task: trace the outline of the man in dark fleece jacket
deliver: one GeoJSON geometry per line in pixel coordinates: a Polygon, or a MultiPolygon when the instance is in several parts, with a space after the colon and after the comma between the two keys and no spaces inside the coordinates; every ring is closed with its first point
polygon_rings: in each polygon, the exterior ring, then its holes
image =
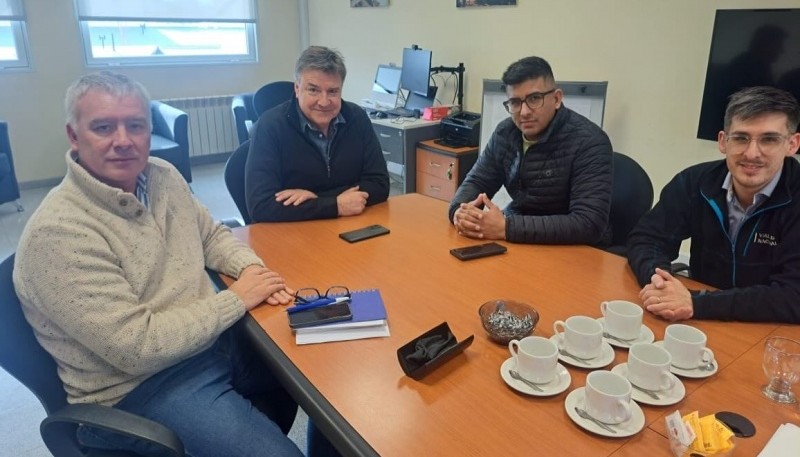
{"type": "Polygon", "coordinates": [[[724,130],[718,133],[718,147],[726,159],[693,166],[679,173],[663,190],[658,204],[644,216],[629,237],[627,253],[630,266],[643,288],[639,296],[647,310],[667,320],[706,319],[800,323],[800,165],[792,156],[800,146],[800,135],[797,131],[800,113],[797,100],[788,92],[770,87],[755,87],[742,90],[731,96],[724,118],[724,130]],[[692,278],[719,289],[715,291],[691,291],[668,273],[670,261],[676,257],[682,240],[691,238],[690,270],[692,278]]]}
{"type": "Polygon", "coordinates": [[[526,57],[510,65],[502,77],[508,99],[503,105],[512,117],[500,122],[484,150],[458,190],[449,208],[449,219],[463,236],[481,239],[501,239],[521,243],[606,245],[612,240],[609,221],[612,187],[612,147],[606,134],[588,119],[562,105],[563,92],[556,86],[551,68],[543,58],[526,57]],[[502,211],[490,200],[503,184],[513,201],[502,211]]]}
{"type": "Polygon", "coordinates": [[[361,214],[367,206],[386,201],[389,191],[389,177],[379,141],[365,112],[355,104],[341,100],[341,93],[346,71],[341,55],[335,51],[321,46],[311,46],[302,53],[295,67],[295,98],[264,113],[256,124],[251,142],[245,170],[246,204],[254,222],[311,220],[361,214]]]}

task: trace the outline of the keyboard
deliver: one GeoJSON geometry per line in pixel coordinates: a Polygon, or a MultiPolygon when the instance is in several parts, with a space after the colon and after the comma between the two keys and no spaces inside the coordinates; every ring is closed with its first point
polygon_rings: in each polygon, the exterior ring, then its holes
{"type": "Polygon", "coordinates": [[[370,99],[362,99],[361,104],[362,108],[378,111],[384,111],[392,108],[392,106],[377,102],[370,99]]]}
{"type": "Polygon", "coordinates": [[[402,107],[398,107],[388,110],[386,110],[385,113],[391,116],[402,117],[415,117],[415,110],[410,110],[402,107]]]}

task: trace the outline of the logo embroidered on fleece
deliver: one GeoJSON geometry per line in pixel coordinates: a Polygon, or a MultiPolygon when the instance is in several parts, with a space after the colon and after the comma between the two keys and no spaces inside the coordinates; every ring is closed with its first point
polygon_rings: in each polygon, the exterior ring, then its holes
{"type": "Polygon", "coordinates": [[[772,235],[767,233],[763,233],[755,232],[753,242],[757,244],[765,244],[771,246],[776,246],[778,243],[774,235],[772,235]]]}

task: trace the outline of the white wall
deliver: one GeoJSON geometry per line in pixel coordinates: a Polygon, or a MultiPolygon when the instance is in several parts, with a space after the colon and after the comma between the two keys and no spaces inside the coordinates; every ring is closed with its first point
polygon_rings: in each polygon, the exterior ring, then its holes
{"type": "Polygon", "coordinates": [[[481,111],[481,85],[484,78],[498,79],[511,62],[528,55],[538,55],[548,59],[558,80],[609,81],[604,126],[616,150],[632,156],[645,168],[653,181],[657,199],[659,191],[675,173],[692,164],[721,157],[714,142],[695,139],[715,9],[799,7],[798,0],[730,0],[708,1],[686,0],[657,1],[649,0],[519,0],[516,7],[471,8],[457,9],[454,0],[391,0],[388,8],[350,8],[347,1],[309,0],[311,43],[336,47],[344,54],[348,68],[344,97],[354,100],[368,97],[376,64],[393,61],[400,64],[404,47],[414,44],[433,51],[433,65],[454,66],[463,61],[466,67],[465,106],[468,111],[481,111]]]}
{"type": "MultiPolygon", "coordinates": [[[[18,181],[24,182],[46,180],[63,176],[66,168],[63,157],[68,147],[64,125],[63,95],[66,87],[81,74],[98,69],[88,69],[84,63],[79,31],[71,0],[48,1],[24,0],[28,18],[28,28],[33,70],[24,72],[0,73],[0,120],[8,121],[18,181]]],[[[258,30],[259,64],[200,66],[125,67],[116,69],[132,76],[144,84],[154,99],[211,95],[221,95],[252,91],[269,81],[279,79],[292,79],[294,62],[300,52],[299,21],[297,2],[283,0],[258,0],[259,15],[258,30]]]]}
{"type": "MultiPolygon", "coordinates": [[[[649,0],[519,0],[517,7],[472,8],[456,9],[454,0],[391,0],[388,8],[351,8],[346,0],[308,0],[310,43],[331,46],[341,50],[349,67],[344,96],[354,101],[368,96],[377,63],[401,62],[402,48],[414,43],[433,51],[433,65],[453,66],[462,61],[466,66],[465,109],[479,112],[482,79],[499,77],[510,62],[527,55],[540,55],[550,62],[558,80],[609,80],[605,127],[616,150],[632,156],[650,173],[657,193],[676,172],[691,164],[720,157],[714,143],[695,138],[715,8],[761,8],[798,7],[798,0],[673,0],[667,3],[649,0]]],[[[78,76],[90,70],[85,67],[71,1],[48,2],[25,0],[34,69],[30,72],[0,73],[0,118],[9,122],[19,180],[24,182],[60,177],[64,172],[63,153],[68,146],[64,132],[63,91],[78,76]]],[[[259,64],[248,65],[147,67],[122,69],[145,84],[154,98],[228,94],[254,90],[266,81],[291,78],[294,62],[300,50],[298,4],[302,0],[259,0],[259,64]]]]}

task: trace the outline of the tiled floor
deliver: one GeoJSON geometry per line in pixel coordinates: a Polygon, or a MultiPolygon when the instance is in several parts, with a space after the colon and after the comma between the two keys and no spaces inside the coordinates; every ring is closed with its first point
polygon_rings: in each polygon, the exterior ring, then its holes
{"type": "MultiPolygon", "coordinates": [[[[0,369],[0,457],[39,457],[51,455],[42,442],[38,430],[39,424],[46,414],[38,401],[29,391],[6,372],[0,369]]],[[[192,167],[193,179],[192,187],[199,200],[205,204],[216,219],[241,218],[224,184],[223,175],[224,163],[219,163],[192,167]]],[[[0,259],[4,259],[15,250],[20,235],[27,221],[49,190],[44,188],[22,190],[21,202],[26,210],[22,212],[17,212],[15,206],[9,203],[0,205],[0,259]]],[[[301,450],[305,450],[306,416],[301,411],[290,436],[297,442],[301,450]]]]}

